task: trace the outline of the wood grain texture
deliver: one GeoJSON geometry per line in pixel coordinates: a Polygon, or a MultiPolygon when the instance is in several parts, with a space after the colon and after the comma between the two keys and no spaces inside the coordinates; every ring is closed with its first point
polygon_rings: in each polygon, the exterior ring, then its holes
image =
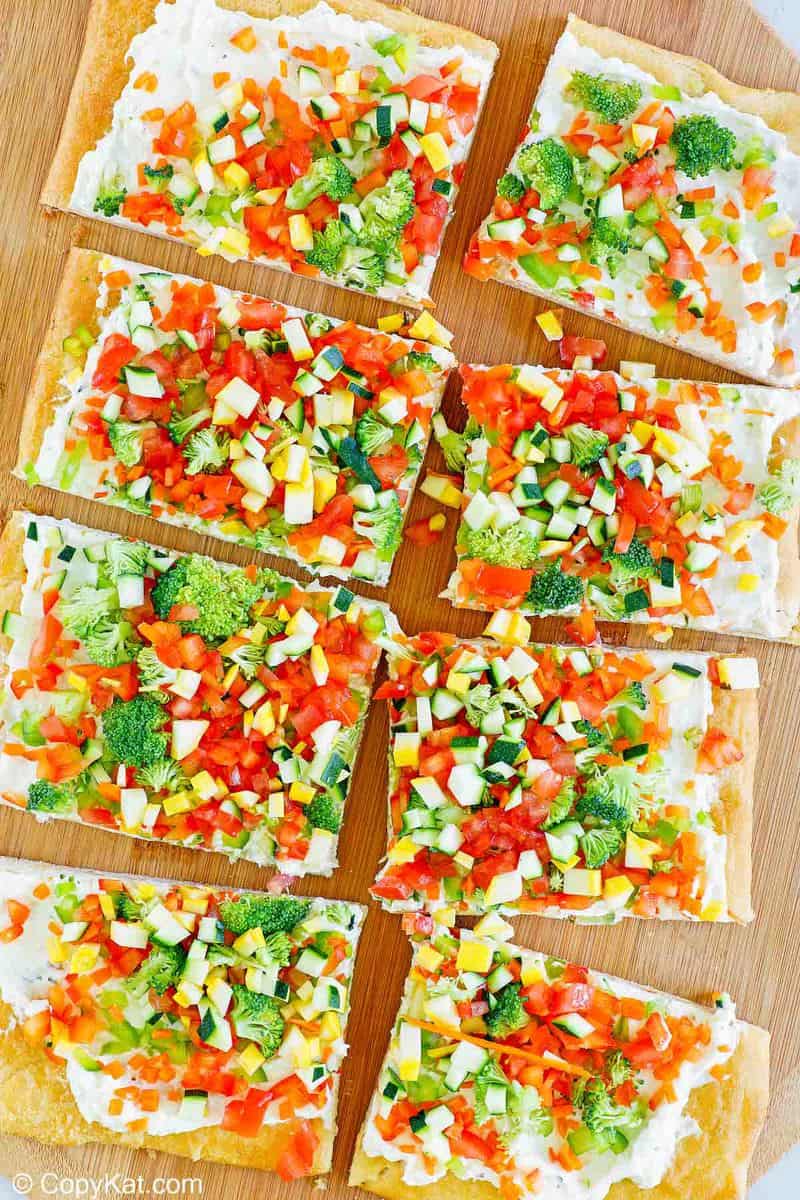
{"type": "MultiPolygon", "coordinates": [[[[0,160],[4,165],[3,220],[0,224],[3,419],[0,425],[0,508],[25,507],[243,563],[246,555],[218,542],[53,493],[29,491],[7,473],[16,459],[22,403],[46,326],[69,245],[79,243],[371,324],[386,305],[258,268],[195,257],[188,248],[60,214],[46,216],[37,201],[52,158],[81,46],[88,8],[86,0],[5,0],[0,33],[3,79],[0,88],[0,160]]],[[[761,664],[762,753],[756,783],[754,879],[755,922],[747,928],[629,923],[617,928],[576,929],[533,917],[516,923],[518,941],[695,999],[726,988],[738,999],[740,1016],[772,1030],[772,1113],[756,1153],[754,1175],[762,1174],[800,1135],[800,1036],[793,1003],[800,964],[798,862],[800,858],[800,751],[797,648],[680,632],[672,645],[694,649],[725,648],[755,655],[761,664]]],[[[492,184],[509,158],[544,67],[570,7],[583,18],[706,60],[742,85],[800,90],[800,64],[743,0],[516,0],[409,0],[424,15],[463,24],[500,44],[501,56],[433,290],[439,318],[456,331],[456,352],[464,361],[556,360],[532,319],[545,305],[531,297],[464,277],[459,264],[466,242],[488,207],[492,184]]],[[[345,1067],[330,1200],[357,1196],[344,1182],[358,1129],[382,1056],[409,959],[398,920],[372,906],[364,932],[355,980],[350,1056],[345,1067]]],[[[265,872],[247,864],[230,867],[222,857],[142,844],[65,823],[40,828],[24,814],[0,813],[0,852],[108,870],[123,870],[248,887],[264,886],[265,872]]],[[[312,1185],[292,1185],[247,1171],[104,1147],[64,1150],[8,1139],[0,1147],[0,1172],[51,1170],[62,1176],[203,1176],[205,1197],[245,1200],[260,1191],[276,1200],[312,1200],[312,1185]]],[[[303,891],[364,901],[385,843],[386,713],[378,706],[370,715],[340,848],[342,865],[330,881],[306,880],[303,891]]],[[[453,513],[442,542],[425,550],[403,546],[388,595],[405,629],[438,627],[471,637],[484,627],[480,614],[457,612],[436,598],[452,568],[453,513]]],[[[724,381],[734,378],[697,360],[577,316],[568,317],[569,331],[607,338],[610,363],[639,356],[655,362],[661,373],[724,381]]],[[[534,625],[537,640],[563,638],[563,623],[551,619],[534,625]]],[[[643,631],[617,629],[608,640],[645,643],[643,631]]],[[[435,511],[431,501],[417,497],[410,519],[435,511]]],[[[453,389],[444,408],[451,418],[458,413],[453,389]]],[[[441,465],[434,450],[428,465],[441,465]]]]}

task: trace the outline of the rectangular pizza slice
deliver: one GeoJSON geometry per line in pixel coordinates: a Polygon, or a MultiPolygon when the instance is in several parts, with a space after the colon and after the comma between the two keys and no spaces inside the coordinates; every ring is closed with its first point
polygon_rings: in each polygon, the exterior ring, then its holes
{"type": "MultiPolygon", "coordinates": [[[[371,892],[391,911],[427,910],[448,917],[496,910],[574,919],[583,924],[613,924],[625,917],[727,921],[751,921],[751,846],[753,785],[758,745],[758,666],[755,659],[591,647],[587,649],[513,642],[503,621],[502,640],[461,640],[440,632],[398,637],[389,649],[389,677],[376,694],[391,700],[389,852],[371,892]]],[[[487,633],[505,616],[496,613],[487,633]]]]}
{"type": "Polygon", "coordinates": [[[262,865],[277,864],[285,874],[330,874],[336,864],[338,833],[385,631],[393,619],[384,605],[356,598],[344,587],[303,586],[268,569],[222,565],[196,554],[183,555],[54,519],[15,512],[0,538],[2,632],[0,654],[5,689],[0,712],[0,800],[44,818],[67,819],[140,838],[215,851],[262,865]]]}
{"type": "Polygon", "coordinates": [[[793,384],[800,381],[800,297],[800,95],[748,89],[731,82],[703,62],[662,50],[570,16],[550,59],[518,147],[497,186],[492,210],[473,237],[463,266],[480,280],[493,278],[643,334],[766,383],[793,384]]]}
{"type": "MultiPolygon", "coordinates": [[[[29,481],[115,505],[290,559],[312,572],[387,585],[429,436],[454,358],[442,343],[451,336],[426,313],[409,327],[407,336],[374,330],[86,250],[71,251],[52,324],[38,363],[23,419],[17,473],[29,481]],[[418,340],[431,327],[438,346],[418,340]]],[[[382,319],[392,329],[403,328],[403,316],[382,319]]]]}
{"type": "Polygon", "coordinates": [[[0,1123],[2,1133],[70,1146],[109,1143],[276,1171],[285,1179],[324,1174],[330,1169],[355,957],[365,911],[361,905],[125,876],[103,877],[88,871],[4,858],[0,859],[0,1123]]]}
{"type": "Polygon", "coordinates": [[[628,378],[612,372],[553,369],[529,365],[462,368],[463,395],[469,414],[465,504],[457,540],[458,561],[446,593],[456,606],[573,615],[586,605],[602,620],[649,622],[787,641],[797,641],[800,586],[797,534],[800,505],[800,392],[752,385],[731,386],[651,378],[641,364],[629,364],[628,378]]]}
{"type": "Polygon", "coordinates": [[[428,916],[413,917],[414,958],[388,1050],[351,1166],[350,1183],[389,1200],[431,1195],[448,1200],[534,1199],[667,1200],[680,1196],[706,1200],[744,1200],[749,1162],[767,1112],[770,1037],[765,1030],[738,1020],[730,996],[717,994],[707,1007],[508,943],[512,928],[494,914],[483,919],[474,932],[436,929],[428,916]]]}
{"type": "Polygon", "coordinates": [[[430,283],[498,53],[495,44],[474,34],[373,0],[144,0],[121,7],[117,0],[93,0],[83,50],[55,160],[41,198],[44,204],[186,242],[203,255],[218,254],[231,261],[242,259],[419,306],[430,303],[430,283]]]}

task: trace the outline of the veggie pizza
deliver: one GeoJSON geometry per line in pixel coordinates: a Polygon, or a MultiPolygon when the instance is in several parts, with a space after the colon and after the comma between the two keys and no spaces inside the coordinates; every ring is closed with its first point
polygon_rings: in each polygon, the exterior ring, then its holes
{"type": "MultiPolygon", "coordinates": [[[[38,364],[25,414],[17,472],[26,479],[290,558],[309,570],[344,578],[350,576],[386,585],[453,356],[442,346],[451,336],[426,313],[410,326],[409,337],[377,331],[85,250],[71,251],[52,326],[38,364]],[[417,340],[430,331],[439,345],[417,340]]],[[[405,318],[400,314],[380,319],[387,329],[401,329],[405,318]]]]}
{"type": "Polygon", "coordinates": [[[464,268],[478,279],[493,278],[623,326],[764,382],[790,385],[800,380],[800,204],[796,187],[800,165],[800,99],[794,94],[747,89],[730,82],[706,64],[653,47],[571,16],[546,69],[522,138],[497,186],[492,209],[472,239],[464,268]]]}
{"type": "Polygon", "coordinates": [[[347,588],[303,587],[269,569],[225,567],[197,554],[180,555],[53,519],[16,512],[2,534],[2,662],[5,687],[1,718],[0,799],[39,817],[71,820],[145,839],[216,851],[263,865],[276,862],[286,874],[330,874],[336,863],[337,837],[389,613],[382,605],[356,599],[347,588]]]}
{"type": "Polygon", "coordinates": [[[488,627],[503,639],[463,641],[439,632],[398,637],[389,654],[390,675],[376,695],[389,698],[391,715],[389,844],[387,859],[371,891],[391,912],[426,908],[443,920],[490,910],[573,918],[584,924],[613,924],[627,916],[716,921],[752,919],[750,876],[753,782],[758,740],[758,665],[754,659],[530,644],[514,640],[504,613],[497,613],[488,627]]]}
{"type": "Polygon", "coordinates": [[[466,431],[465,499],[457,541],[458,562],[446,593],[456,606],[573,615],[586,607],[602,620],[644,621],[789,641],[796,641],[800,586],[797,534],[800,499],[800,395],[797,391],[655,379],[645,364],[625,364],[626,376],[587,369],[560,370],[528,365],[462,368],[463,397],[471,419],[466,431]]]}
{"type": "Polygon", "coordinates": [[[708,1200],[744,1200],[747,1167],[767,1111],[769,1034],[737,1019],[730,997],[718,994],[709,1008],[510,944],[511,927],[495,915],[485,918],[474,932],[437,929],[429,916],[410,918],[415,944],[410,976],[352,1166],[350,1182],[389,1200],[404,1200],[431,1193],[446,1200],[491,1200],[499,1196],[518,1200],[536,1196],[620,1200],[702,1196],[708,1200]]]}
{"type": "Polygon", "coordinates": [[[242,0],[238,3],[203,0],[135,0],[122,9],[114,0],[93,0],[82,56],[55,160],[42,195],[44,204],[186,242],[200,254],[247,260],[415,305],[430,303],[429,287],[498,52],[494,43],[463,30],[370,0],[242,0]]]}
{"type": "Polygon", "coordinates": [[[295,898],[131,877],[102,877],[90,872],[4,858],[0,862],[0,1127],[4,1133],[68,1145],[104,1142],[277,1171],[286,1180],[328,1172],[331,1162],[353,968],[365,909],[356,904],[295,898]],[[22,1080],[26,1103],[19,1104],[22,1080]]]}

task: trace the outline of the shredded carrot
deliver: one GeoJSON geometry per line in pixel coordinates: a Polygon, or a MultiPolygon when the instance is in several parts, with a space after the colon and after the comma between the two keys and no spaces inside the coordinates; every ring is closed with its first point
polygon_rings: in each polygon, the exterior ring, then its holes
{"type": "Polygon", "coordinates": [[[520,1057],[533,1064],[548,1068],[560,1070],[581,1077],[588,1078],[590,1073],[578,1066],[561,1059],[557,1061],[534,1053],[523,1048],[473,1036],[451,1028],[412,1018],[404,1017],[404,1022],[425,1031],[434,1033],[453,1040],[466,1042],[499,1054],[505,1054],[520,1057]]]}

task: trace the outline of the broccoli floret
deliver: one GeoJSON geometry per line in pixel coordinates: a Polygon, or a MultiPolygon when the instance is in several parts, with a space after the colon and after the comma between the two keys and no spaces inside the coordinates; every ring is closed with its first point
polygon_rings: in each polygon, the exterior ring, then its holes
{"type": "Polygon", "coordinates": [[[582,1100],[582,1119],[587,1128],[597,1135],[619,1130],[632,1130],[638,1128],[644,1118],[644,1113],[640,1104],[629,1106],[618,1105],[610,1095],[606,1086],[600,1078],[594,1078],[586,1085],[582,1100]]]}
{"type": "Polygon", "coordinates": [[[245,895],[222,901],[219,907],[220,918],[226,928],[237,936],[252,928],[260,927],[266,937],[272,934],[282,931],[288,932],[305,919],[311,909],[310,901],[288,896],[245,895]]]}
{"type": "Polygon", "coordinates": [[[127,639],[133,635],[133,628],[128,622],[116,620],[110,617],[102,617],[85,634],[82,641],[88,657],[94,665],[106,667],[115,667],[132,660],[133,650],[127,639]]]}
{"type": "Polygon", "coordinates": [[[243,644],[224,654],[225,658],[238,666],[243,677],[248,680],[253,678],[259,668],[264,664],[269,643],[265,643],[261,645],[251,642],[244,642],[243,644]]]}
{"type": "Polygon", "coordinates": [[[558,564],[553,563],[534,576],[526,599],[535,612],[541,613],[560,610],[578,605],[583,597],[583,579],[563,573],[558,564]]]}
{"type": "Polygon", "coordinates": [[[498,180],[496,191],[498,196],[513,203],[519,202],[523,197],[526,190],[525,185],[522,180],[518,176],[511,172],[507,172],[498,180]]]}
{"type": "Polygon", "coordinates": [[[367,409],[359,418],[356,424],[355,435],[361,450],[368,456],[378,453],[393,438],[393,429],[382,421],[373,409],[367,409]]]}
{"type": "Polygon", "coordinates": [[[127,191],[123,183],[121,174],[117,173],[110,179],[100,185],[93,207],[93,211],[102,213],[105,217],[111,217],[118,214],[127,195],[127,191]]]}
{"type": "Polygon", "coordinates": [[[216,474],[227,462],[230,439],[226,433],[218,432],[209,426],[192,433],[182,448],[182,452],[185,462],[185,471],[188,476],[202,473],[216,474]]]}
{"type": "Polygon", "coordinates": [[[520,984],[510,983],[498,991],[494,997],[494,1004],[486,1015],[485,1020],[487,1031],[492,1038],[503,1039],[528,1024],[528,1016],[523,1006],[520,984]]]}
{"type": "Polygon", "coordinates": [[[265,938],[265,946],[258,951],[258,960],[267,959],[281,967],[287,966],[290,962],[293,950],[293,944],[291,939],[285,931],[279,931],[265,938]]]}
{"type": "Polygon", "coordinates": [[[469,417],[463,433],[450,430],[444,417],[440,412],[433,417],[433,430],[437,441],[442,451],[446,464],[451,471],[463,472],[466,465],[467,453],[470,442],[480,434],[480,426],[472,416],[469,417]]]}
{"type": "Polygon", "coordinates": [[[442,372],[443,368],[433,354],[429,351],[420,351],[412,350],[405,357],[405,362],[408,370],[421,370],[428,373],[435,372],[442,372]]]}
{"type": "Polygon", "coordinates": [[[116,588],[96,588],[87,585],[78,589],[68,597],[60,600],[58,606],[58,614],[64,626],[73,634],[82,639],[88,635],[101,619],[106,618],[116,609],[118,598],[116,588]]]}
{"type": "Polygon", "coordinates": [[[588,596],[589,603],[601,620],[616,621],[623,619],[625,615],[624,595],[614,593],[610,593],[592,584],[589,589],[588,596]]]}
{"type": "Polygon", "coordinates": [[[615,708],[623,706],[633,707],[643,711],[647,708],[647,698],[642,683],[638,681],[633,681],[620,691],[613,699],[609,705],[610,708],[615,708]]]}
{"type": "Polygon", "coordinates": [[[611,565],[610,579],[615,588],[624,587],[632,582],[655,577],[658,573],[657,565],[648,547],[634,536],[628,549],[622,553],[616,553],[614,548],[616,542],[607,544],[603,552],[603,561],[611,565]]]}
{"type": "Polygon", "coordinates": [[[176,669],[168,666],[161,661],[154,647],[150,646],[144,646],[138,652],[136,661],[139,686],[142,691],[156,691],[161,688],[167,687],[175,681],[176,675],[176,669]]]}
{"type": "Polygon", "coordinates": [[[180,763],[170,758],[162,758],[148,766],[137,769],[136,774],[136,783],[154,793],[163,791],[174,793],[183,789],[187,784],[187,778],[180,763]]]}
{"type": "Polygon", "coordinates": [[[597,217],[593,224],[591,235],[593,241],[610,249],[617,250],[624,253],[629,249],[629,238],[626,228],[613,218],[605,217],[597,217]]]}
{"type": "Polygon", "coordinates": [[[358,534],[371,540],[375,546],[378,558],[384,561],[391,561],[399,547],[402,535],[403,511],[395,493],[389,493],[389,502],[372,510],[359,513],[354,517],[354,528],[358,534]]]}
{"type": "Polygon", "coordinates": [[[584,856],[586,867],[592,869],[598,868],[619,852],[622,845],[622,836],[619,830],[614,827],[590,829],[578,840],[584,856]]]}
{"type": "Polygon", "coordinates": [[[620,81],[601,75],[593,75],[579,71],[573,74],[567,93],[570,99],[583,108],[598,114],[609,124],[617,124],[632,114],[636,109],[641,99],[642,89],[638,82],[632,81],[620,81]]]}
{"type": "Polygon", "coordinates": [[[74,790],[67,784],[56,785],[44,780],[37,780],[29,786],[26,807],[30,811],[64,814],[72,811],[74,806],[74,790]]]}
{"type": "Polygon", "coordinates": [[[211,409],[207,406],[203,406],[194,412],[181,416],[174,412],[168,424],[168,429],[171,440],[179,445],[185,441],[189,434],[205,421],[211,417],[211,409]]]}
{"type": "Polygon", "coordinates": [[[574,722],[575,729],[586,737],[589,748],[597,748],[607,745],[608,740],[601,730],[597,728],[586,720],[582,719],[574,722]]]}
{"type": "Polygon", "coordinates": [[[596,463],[606,451],[609,441],[608,435],[601,431],[590,427],[582,423],[576,423],[565,428],[564,432],[570,443],[572,451],[572,460],[578,467],[584,469],[596,463]]]}
{"type": "Polygon", "coordinates": [[[313,827],[329,831],[334,834],[338,833],[341,827],[343,814],[341,800],[329,791],[315,795],[305,810],[306,817],[313,827]]]}
{"type": "Polygon", "coordinates": [[[136,921],[140,919],[142,914],[142,907],[140,903],[134,900],[132,896],[127,891],[122,890],[112,893],[115,915],[123,920],[136,921]]]}
{"type": "Polygon", "coordinates": [[[345,247],[351,240],[348,230],[341,220],[334,219],[329,221],[322,230],[315,230],[313,234],[313,248],[305,253],[306,261],[315,266],[324,274],[331,276],[337,275],[340,271],[345,247]]]}
{"type": "Polygon", "coordinates": [[[708,175],[714,169],[729,170],[733,167],[736,136],[730,129],[721,125],[712,115],[696,114],[676,121],[669,143],[675,153],[677,169],[692,179],[708,175]]]}
{"type": "Polygon", "coordinates": [[[492,1087],[498,1087],[510,1088],[510,1081],[498,1064],[491,1056],[475,1077],[474,1086],[475,1099],[474,1103],[475,1119],[477,1124],[481,1125],[492,1119],[494,1114],[487,1108],[486,1101],[488,1090],[492,1087]]]}
{"type": "Polygon", "coordinates": [[[563,872],[558,869],[552,861],[548,865],[548,888],[551,893],[563,893],[565,881],[563,872]]]}
{"type": "Polygon", "coordinates": [[[268,520],[254,532],[253,538],[255,547],[266,553],[274,553],[281,549],[286,538],[292,531],[294,527],[290,522],[286,521],[282,511],[276,508],[268,508],[263,511],[268,520]]]}
{"type": "Polygon", "coordinates": [[[512,567],[524,569],[530,567],[538,560],[539,538],[519,523],[501,530],[490,527],[474,530],[464,525],[459,533],[460,546],[467,557],[479,559],[488,564],[512,567]]]}
{"type": "Polygon", "coordinates": [[[308,172],[296,181],[286,192],[284,203],[286,208],[292,210],[306,209],[315,199],[324,194],[330,199],[337,202],[345,200],[352,190],[355,180],[341,159],[332,154],[325,154],[314,160],[308,172]]]}
{"type": "Polygon", "coordinates": [[[162,620],[168,620],[171,610],[178,602],[177,597],[186,582],[188,568],[189,556],[178,559],[165,571],[158,578],[151,593],[151,601],[157,616],[162,620]]]}
{"type": "Polygon", "coordinates": [[[553,1119],[548,1110],[543,1107],[537,1087],[523,1085],[516,1080],[511,1083],[507,1101],[506,1130],[499,1134],[499,1140],[508,1150],[516,1137],[531,1130],[543,1137],[549,1136],[553,1129],[553,1119]]]}
{"type": "Polygon", "coordinates": [[[631,1078],[634,1072],[631,1064],[620,1050],[615,1050],[610,1052],[606,1059],[605,1068],[611,1087],[616,1088],[631,1078]]]}
{"type": "Polygon", "coordinates": [[[589,817],[616,827],[622,833],[626,832],[632,823],[638,806],[638,794],[635,781],[637,772],[632,768],[627,766],[610,767],[601,775],[587,780],[584,794],[579,797],[576,806],[576,815],[579,820],[589,817]]]}
{"type": "Polygon", "coordinates": [[[161,619],[167,620],[174,606],[187,606],[195,609],[198,615],[180,623],[187,632],[197,633],[207,642],[222,641],[231,636],[248,623],[250,608],[264,593],[267,577],[266,572],[259,571],[253,581],[241,570],[224,571],[211,560],[198,555],[191,555],[178,560],[158,581],[151,595],[154,608],[161,619]]]}
{"type": "Polygon", "coordinates": [[[143,428],[142,424],[120,420],[109,422],[107,429],[107,435],[113,451],[120,463],[127,467],[133,467],[140,462],[142,455],[142,442],[143,428]]]}
{"type": "Polygon", "coordinates": [[[548,830],[567,819],[574,805],[576,796],[575,781],[573,777],[566,777],[562,783],[556,796],[552,799],[547,817],[542,823],[542,830],[548,830]]]}
{"type": "Polygon", "coordinates": [[[361,245],[369,247],[382,257],[390,257],[396,248],[401,233],[406,224],[413,218],[415,210],[415,189],[410,173],[405,170],[394,170],[388,178],[386,184],[369,192],[362,202],[359,210],[365,225],[359,232],[358,238],[361,245]]]}
{"type": "Polygon", "coordinates": [[[115,700],[103,714],[102,720],[104,737],[110,753],[118,762],[137,767],[147,767],[164,757],[168,740],[166,734],[158,732],[166,720],[162,706],[153,697],[138,695],[127,701],[115,700]]]}
{"type": "Polygon", "coordinates": [[[627,231],[613,219],[605,217],[599,217],[594,223],[588,244],[589,256],[592,262],[613,265],[618,255],[625,255],[630,248],[630,241],[627,231]]]}
{"type": "Polygon", "coordinates": [[[314,338],[322,336],[333,328],[333,322],[327,317],[317,313],[309,313],[305,319],[306,326],[309,336],[314,338]]]}
{"type": "Polygon", "coordinates": [[[106,569],[110,578],[116,583],[122,576],[137,576],[142,577],[146,573],[150,559],[150,552],[147,546],[122,539],[116,539],[107,543],[106,548],[106,569]]]}
{"type": "Polygon", "coordinates": [[[386,256],[367,246],[348,246],[342,260],[341,274],[346,284],[368,291],[375,291],[382,286],[386,273],[386,256]]]}
{"type": "Polygon", "coordinates": [[[252,991],[242,984],[233,984],[234,1005],[231,1016],[237,1037],[256,1042],[267,1059],[273,1056],[281,1045],[285,1026],[278,1001],[264,994],[252,991]]]}
{"type": "Polygon", "coordinates": [[[554,138],[549,138],[523,146],[519,153],[517,163],[518,169],[539,195],[540,207],[547,210],[555,208],[567,195],[573,183],[574,173],[572,158],[563,144],[554,138]]]}
{"type": "Polygon", "coordinates": [[[471,688],[464,696],[465,716],[471,725],[478,727],[483,719],[491,713],[496,711],[501,707],[502,702],[498,694],[493,692],[491,685],[487,683],[481,683],[471,688]]]}
{"type": "Polygon", "coordinates": [[[178,946],[153,945],[148,955],[134,973],[125,981],[124,986],[132,995],[142,997],[152,988],[158,995],[164,995],[168,988],[178,985],[186,958],[186,952],[178,946]]]}
{"type": "Polygon", "coordinates": [[[775,515],[781,515],[800,502],[800,458],[785,459],[776,473],[772,474],[770,478],[759,486],[756,498],[767,511],[775,515]]]}
{"type": "Polygon", "coordinates": [[[146,163],[144,167],[144,176],[156,192],[164,192],[167,183],[172,179],[174,173],[174,169],[172,165],[168,163],[161,167],[152,167],[146,163]]]}

